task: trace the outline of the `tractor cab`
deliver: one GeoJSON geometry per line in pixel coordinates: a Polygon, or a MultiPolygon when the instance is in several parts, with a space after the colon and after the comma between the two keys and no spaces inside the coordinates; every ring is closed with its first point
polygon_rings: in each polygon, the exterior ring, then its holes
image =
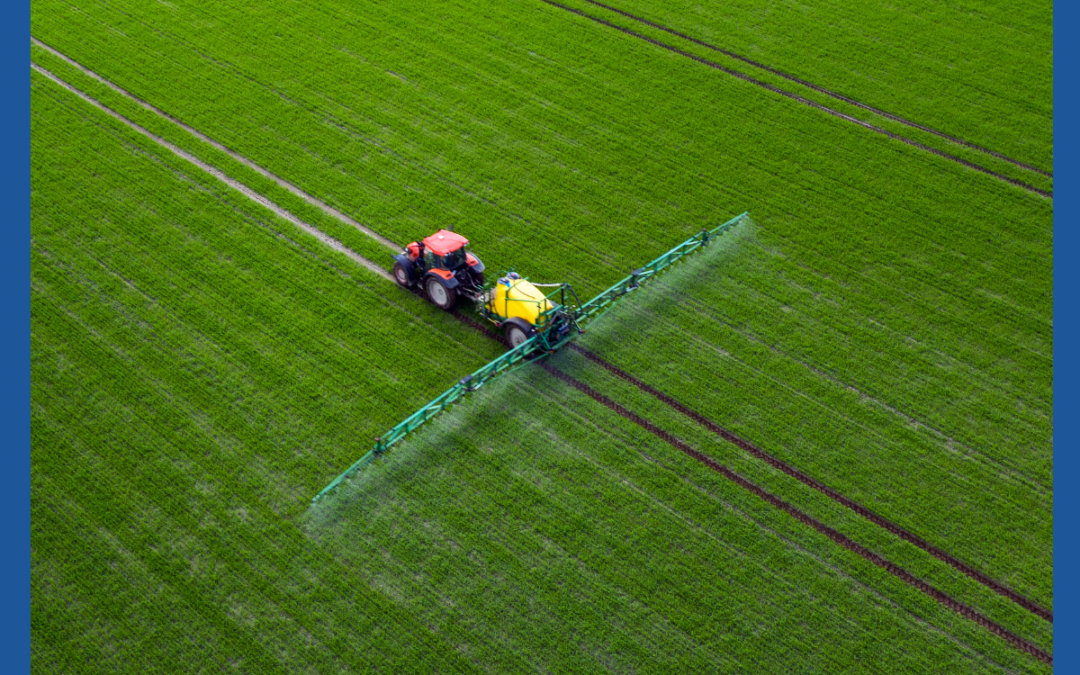
{"type": "Polygon", "coordinates": [[[447,230],[440,230],[434,234],[424,238],[421,244],[415,242],[409,245],[410,253],[414,256],[418,255],[422,245],[425,267],[455,271],[464,265],[465,248],[469,241],[462,236],[447,230]]]}
{"type": "Polygon", "coordinates": [[[423,291],[432,302],[443,309],[451,310],[459,294],[475,301],[484,284],[483,266],[478,257],[466,250],[469,240],[451,230],[442,229],[418,242],[411,242],[402,253],[394,256],[393,274],[397,282],[404,287],[423,291]]]}
{"type": "Polygon", "coordinates": [[[414,242],[410,243],[407,250],[410,259],[414,264],[419,265],[427,269],[438,269],[454,272],[458,271],[468,266],[474,266],[479,262],[477,258],[466,250],[468,240],[452,231],[441,230],[436,233],[423,239],[422,243],[414,242]]]}

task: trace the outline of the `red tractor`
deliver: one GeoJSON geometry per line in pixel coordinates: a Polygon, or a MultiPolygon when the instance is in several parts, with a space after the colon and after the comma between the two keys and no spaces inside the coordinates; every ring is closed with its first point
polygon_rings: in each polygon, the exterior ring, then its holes
{"type": "Polygon", "coordinates": [[[469,241],[451,230],[442,229],[418,242],[411,242],[403,252],[394,256],[393,276],[400,285],[411,290],[422,290],[429,300],[442,309],[451,310],[459,295],[476,302],[484,286],[484,265],[473,253],[465,251],[469,241]]]}

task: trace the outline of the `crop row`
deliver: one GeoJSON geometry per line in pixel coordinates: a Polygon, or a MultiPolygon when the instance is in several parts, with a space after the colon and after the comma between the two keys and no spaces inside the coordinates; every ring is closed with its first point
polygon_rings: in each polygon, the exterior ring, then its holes
{"type": "MultiPolygon", "coordinates": [[[[724,285],[725,275],[713,273],[740,265],[744,250],[753,246],[749,236],[730,250],[707,254],[648,289],[642,300],[630,299],[605,324],[592,328],[582,344],[644,381],[692,405],[694,409],[850,497],[957,556],[1045,606],[1052,605],[1050,492],[1003,471],[1003,467],[969,450],[958,452],[955,443],[840,382],[714,321],[690,297],[717,308],[722,303],[705,301],[724,285]]],[[[1024,455],[1024,446],[1016,446],[1013,455],[1024,455]]]]}
{"type": "MultiPolygon", "coordinates": [[[[1051,612],[1010,589],[956,558],[937,548],[917,535],[904,529],[772,455],[690,408],[676,399],[660,391],[577,344],[571,343],[569,347],[616,377],[625,381],[692,420],[724,440],[735,445],[751,455],[827,496],[831,499],[905,541],[915,545],[1002,596],[1007,598],[1034,614],[1051,622],[1054,618],[1051,612]]],[[[575,378],[576,386],[588,387],[575,378]]]]}
{"type": "Polygon", "coordinates": [[[918,124],[905,121],[900,117],[842,96],[832,95],[823,88],[759,64],[755,65],[727,50],[719,51],[714,46],[682,33],[673,34],[669,28],[625,13],[610,6],[590,0],[540,0],[548,5],[600,26],[646,42],[655,47],[692,60],[727,76],[734,77],[797,103],[861,127],[868,133],[881,135],[1043,196],[1052,197],[1053,179],[1049,172],[918,124]]]}
{"type": "Polygon", "coordinates": [[[917,295],[945,288],[965,313],[973,298],[1031,332],[1024,310],[1044,318],[1050,303],[1039,253],[1048,246],[1049,204],[865,135],[688,64],[657,58],[653,50],[570,22],[554,11],[511,5],[484,15],[421,7],[388,15],[377,6],[344,7],[329,2],[282,19],[232,15],[228,9],[102,9],[70,16],[62,8],[35,16],[35,33],[118,82],[398,241],[450,219],[472,232],[498,266],[518,263],[523,250],[559,250],[535,262],[538,272],[598,286],[719,214],[748,209],[777,233],[814,247],[837,261],[896,273],[917,295]],[[132,38],[118,43],[96,21],[120,28],[132,38]],[[193,27],[212,20],[230,40],[193,27]],[[206,92],[215,103],[177,92],[206,92]],[[85,38],[79,45],[65,36],[76,30],[85,38]]]}
{"type": "MultiPolygon", "coordinates": [[[[342,442],[358,424],[380,425],[401,414],[394,401],[366,400],[349,389],[376,394],[388,358],[407,359],[420,377],[438,376],[441,365],[395,349],[403,328],[381,332],[373,320],[388,313],[410,316],[348,276],[348,260],[321,261],[297,245],[304,236],[263,212],[251,213],[204,177],[183,173],[188,168],[84,105],[38,77],[32,90],[35,188],[32,254],[33,456],[37,563],[33,576],[38,602],[62,602],[52,587],[75,585],[76,606],[86,608],[68,637],[88,651],[102,647],[92,626],[110,626],[129,649],[115,661],[139,672],[227,658],[265,672],[297,670],[278,663],[279,650],[288,650],[300,664],[362,664],[372,659],[404,671],[426,661],[450,667],[458,657],[376,591],[354,586],[348,573],[281,516],[305,501],[315,482],[359,445],[342,442]],[[162,602],[120,604],[125,596],[112,591],[123,580],[163,595],[162,602]],[[209,656],[174,638],[196,635],[199,643],[221,648],[209,656]],[[84,559],[112,561],[87,573],[84,559]],[[80,536],[63,537],[64,528],[87,528],[80,536]],[[168,645],[159,660],[149,645],[168,645]]],[[[482,353],[454,344],[455,331],[467,342],[474,336],[417,302],[412,344],[437,344],[439,352],[466,364],[493,346],[475,340],[482,353]],[[437,333],[420,320],[439,317],[448,330],[437,333]]],[[[389,373],[420,392],[435,385],[397,365],[389,373]]],[[[38,622],[35,639],[51,640],[51,624],[38,622]]]]}
{"type": "MultiPolygon", "coordinates": [[[[575,377],[658,426],[771,493],[777,495],[803,512],[956,599],[971,607],[1024,638],[1048,650],[1052,644],[1052,624],[986,587],[810,487],[805,485],[698,425],[665,404],[574,356],[565,358],[560,368],[574,373],[575,377]]],[[[708,405],[712,396],[693,396],[683,391],[683,396],[701,406],[708,405]]],[[[755,411],[759,401],[749,392],[742,409],[755,411]]],[[[855,499],[864,505],[876,497],[873,491],[867,490],[855,499]]],[[[740,379],[724,380],[725,386],[739,387],[740,379]]],[[[868,467],[863,482],[870,483],[873,478],[868,467]]],[[[916,535],[933,535],[937,531],[917,531],[916,535]]],[[[921,525],[929,519],[920,508],[921,525]]],[[[828,482],[831,476],[823,479],[834,490],[835,483],[828,482]]],[[[819,453],[826,456],[834,454],[826,450],[819,453]]],[[[958,538],[954,535],[947,543],[951,544],[958,538]]],[[[974,566],[981,569],[981,561],[974,566]]]]}
{"type": "Polygon", "coordinates": [[[99,81],[43,47],[31,44],[31,60],[58,78],[125,118],[218,170],[230,178],[244,185],[290,213],[370,260],[381,264],[387,260],[389,251],[384,245],[353,227],[328,214],[274,181],[186,131],[174,122],[140,104],[137,100],[99,81]]]}
{"type": "Polygon", "coordinates": [[[966,148],[981,154],[984,159],[995,158],[1020,169],[1031,171],[1048,178],[1052,178],[1052,174],[987,148],[868,104],[851,98],[822,86],[719,46],[597,0],[579,0],[605,15],[616,16],[632,21],[636,26],[652,28],[668,36],[674,36],[692,45],[705,48],[710,52],[728,57],[731,61],[747,68],[751,73],[777,77],[785,82],[824,98],[817,100],[841,104],[883,120],[887,120],[919,135],[925,134],[947,142],[953,147],[966,148]]]}
{"type": "MultiPolygon", "coordinates": [[[[799,524],[737,489],[713,482],[663,443],[626,427],[600,408],[576,397],[544,373],[534,371],[478,397],[425,430],[320,508],[312,530],[342,555],[354,556],[349,541],[359,530],[398,548],[416,576],[452,594],[476,578],[477,595],[456,599],[456,605],[479,606],[527,582],[512,573],[511,557],[537,572],[552,568],[551,557],[567,555],[617,589],[594,591],[569,577],[560,591],[616,598],[627,596],[633,604],[659,613],[691,638],[706,643],[736,669],[771,670],[791,660],[795,648],[804,667],[837,673],[871,661],[895,672],[925,668],[936,661],[943,669],[983,652],[995,661],[1025,670],[1040,667],[978,627],[940,613],[932,600],[915,598],[869,566],[864,566],[799,524]],[[918,666],[924,638],[935,644],[943,629],[951,646],[928,646],[927,663],[918,666]],[[497,543],[510,548],[509,555],[487,554],[497,543]],[[957,646],[969,656],[948,656],[957,646]]],[[[603,608],[610,620],[574,634],[576,640],[605,642],[606,634],[625,625],[620,612],[603,608]]],[[[514,627],[540,621],[549,596],[539,591],[517,624],[507,609],[502,625],[514,627]]],[[[548,630],[542,623],[533,629],[542,636],[548,630]]]]}
{"type": "Polygon", "coordinates": [[[862,3],[856,6],[834,3],[811,7],[764,10],[753,2],[727,3],[722,11],[685,2],[661,3],[650,0],[613,0],[606,5],[670,27],[851,96],[1009,154],[1018,154],[1050,170],[1052,163],[1052,18],[1046,7],[1033,2],[1016,3],[1007,9],[986,4],[971,12],[926,2],[907,3],[902,9],[880,3],[862,3]]]}
{"type": "Polygon", "coordinates": [[[792,278],[799,270],[749,241],[731,260],[701,268],[700,274],[709,281],[691,294],[681,293],[678,287],[667,285],[669,299],[685,305],[683,314],[695,321],[698,330],[717,325],[710,332],[747,344],[740,352],[751,350],[813,369],[825,377],[834,378],[890,409],[961,443],[1047,490],[1050,484],[1052,422],[1050,362],[997,341],[982,359],[965,361],[932,351],[908,339],[903,318],[877,312],[881,304],[852,293],[830,292],[823,282],[811,291],[792,278]]]}
{"type": "Polygon", "coordinates": [[[882,557],[833,528],[825,524],[717,462],[708,455],[695,449],[682,440],[562,371],[556,366],[547,361],[540,364],[548,373],[654,435],[686,455],[760,498],[770,505],[790,515],[801,523],[826,536],[835,543],[867,560],[936,600],[943,605],[980,625],[1015,647],[1050,665],[1054,664],[1052,656],[984,615],[913,575],[905,569],[882,557]]]}
{"type": "MultiPolygon", "coordinates": [[[[111,564],[86,577],[81,603],[91,610],[83,620],[84,640],[94,638],[91,627],[96,623],[125,624],[132,638],[156,640],[154,627],[176,625],[197,639],[219,643],[214,657],[243,661],[246,666],[269,672],[294,672],[299,664],[320,664],[327,671],[335,661],[353,668],[374,661],[405,669],[422,662],[452,664],[452,650],[426,637],[426,630],[373,589],[354,585],[347,569],[328,563],[302,534],[282,521],[262,499],[263,485],[272,475],[261,476],[254,486],[241,472],[257,473],[256,468],[231,458],[208,459],[210,446],[198,443],[187,428],[172,433],[161,420],[125,413],[138,393],[144,406],[151,402],[168,409],[145,391],[115,392],[118,387],[132,388],[133,379],[92,345],[84,345],[85,354],[64,350],[75,366],[54,378],[39,371],[34,375],[64,400],[33,392],[52,412],[52,419],[36,416],[37,448],[49,450],[49,460],[37,461],[36,471],[59,476],[49,494],[69,496],[81,505],[80,525],[105,529],[118,553],[111,564]],[[186,611],[171,616],[167,604],[154,604],[115,615],[108,610],[110,589],[125,578],[131,565],[147,567],[155,576],[148,584],[186,611]],[[47,432],[50,421],[72,436],[68,443],[47,432]],[[87,365],[91,357],[100,365],[96,371],[87,365]],[[117,382],[112,391],[101,383],[117,382]]],[[[53,560],[79,560],[84,545],[76,538],[54,544],[53,560]]],[[[181,643],[173,648],[186,663],[200,654],[181,643]]],[[[151,658],[151,662],[168,669],[178,664],[151,658]]],[[[68,581],[79,573],[61,570],[61,581],[68,581]]]]}

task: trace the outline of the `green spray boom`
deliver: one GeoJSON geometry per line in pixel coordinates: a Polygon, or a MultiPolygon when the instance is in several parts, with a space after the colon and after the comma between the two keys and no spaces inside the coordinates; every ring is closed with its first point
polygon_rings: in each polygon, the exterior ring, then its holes
{"type": "MultiPolygon", "coordinates": [[[[451,406],[467,394],[479,389],[489,382],[528,363],[548,356],[567,344],[585,331],[586,327],[604,315],[622,298],[736,225],[747,216],[745,212],[711,230],[705,229],[624,278],[582,305],[558,305],[565,318],[558,324],[562,330],[541,332],[467,376],[377,439],[374,447],[330,483],[313,498],[313,503],[330,493],[359,470],[376,460],[397,443],[451,406]]],[[[559,294],[565,300],[567,284],[558,284],[559,289],[547,297],[559,294]]]]}

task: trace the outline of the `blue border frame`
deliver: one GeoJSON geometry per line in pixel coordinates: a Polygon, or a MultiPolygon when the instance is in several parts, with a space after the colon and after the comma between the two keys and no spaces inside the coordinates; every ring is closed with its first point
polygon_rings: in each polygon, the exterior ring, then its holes
{"type": "Polygon", "coordinates": [[[30,145],[30,110],[29,67],[17,55],[20,48],[27,57],[28,43],[20,42],[17,25],[30,25],[30,3],[8,9],[1,40],[5,102],[0,111],[6,132],[0,146],[0,154],[3,158],[1,190],[8,218],[9,244],[3,248],[1,270],[7,317],[0,334],[4,350],[2,388],[0,396],[0,421],[12,451],[8,453],[10,471],[6,471],[1,489],[5,536],[9,543],[0,559],[5,583],[1,597],[0,632],[7,672],[30,672],[30,576],[24,577],[17,571],[30,561],[24,558],[19,540],[29,547],[30,513],[30,429],[29,418],[30,344],[30,300],[29,287],[30,265],[28,251],[15,244],[16,223],[21,222],[30,229],[30,173],[28,169],[30,145]]]}
{"type": "Polygon", "coordinates": [[[1080,51],[1067,28],[1080,13],[1075,2],[1059,2],[1054,5],[1054,168],[1055,180],[1054,231],[1053,365],[1054,377],[1054,485],[1067,487],[1054,498],[1054,606],[1057,616],[1054,633],[1055,667],[1058,672],[1080,672],[1080,656],[1068,636],[1076,634],[1076,614],[1072,611],[1080,584],[1070,568],[1076,544],[1071,535],[1072,525],[1080,507],[1080,495],[1068,489],[1068,479],[1075,474],[1079,460],[1071,453],[1080,435],[1076,416],[1078,357],[1068,339],[1075,333],[1077,298],[1073,295],[1078,279],[1076,252],[1078,211],[1075,193],[1079,131],[1072,125],[1071,114],[1076,95],[1073,89],[1076,78],[1070,76],[1080,64],[1080,51]]]}
{"type": "MultiPolygon", "coordinates": [[[[1055,537],[1054,550],[1054,605],[1058,615],[1055,631],[1055,664],[1059,672],[1080,672],[1080,657],[1068,636],[1076,634],[1075,612],[1071,612],[1080,584],[1071,573],[1070,563],[1075,545],[1071,535],[1073,519],[1080,511],[1080,495],[1069,490],[1067,481],[1080,461],[1070,454],[1080,435],[1080,423],[1070,414],[1075,412],[1078,385],[1076,379],[1080,358],[1067,342],[1077,320],[1072,311],[1077,302],[1071,291],[1077,287],[1076,228],[1080,220],[1080,211],[1073,193],[1078,162],[1075,156],[1080,134],[1069,118],[1075,93],[1071,75],[1080,63],[1080,52],[1067,29],[1080,11],[1075,3],[1059,2],[1054,8],[1054,151],[1055,194],[1054,217],[1054,379],[1055,449],[1065,449],[1055,455],[1055,484],[1067,487],[1054,502],[1055,537]]],[[[30,306],[28,289],[20,284],[28,283],[30,267],[27,252],[13,243],[4,249],[0,273],[3,277],[8,317],[0,338],[6,344],[2,396],[3,427],[12,449],[1,495],[9,545],[0,559],[6,572],[1,619],[6,672],[30,670],[30,589],[27,577],[21,577],[17,539],[25,536],[30,517],[29,456],[30,432],[28,405],[30,372],[29,351],[30,306]]],[[[7,132],[3,137],[3,194],[12,234],[18,221],[29,225],[30,176],[27,168],[30,140],[29,87],[17,84],[16,70],[22,79],[30,76],[16,56],[17,44],[17,24],[29,25],[30,4],[9,9],[2,42],[6,103],[0,110],[7,132]]]]}

